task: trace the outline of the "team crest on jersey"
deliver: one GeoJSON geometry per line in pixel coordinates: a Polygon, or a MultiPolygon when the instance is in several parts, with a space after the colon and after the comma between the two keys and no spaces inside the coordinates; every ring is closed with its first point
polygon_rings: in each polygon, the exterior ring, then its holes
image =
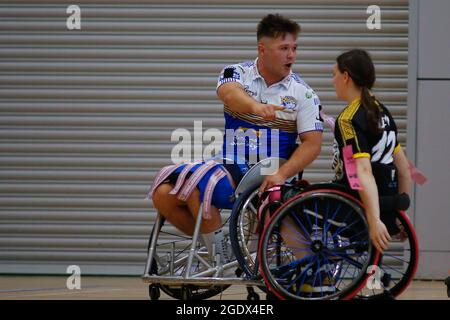
{"type": "Polygon", "coordinates": [[[287,109],[294,110],[297,106],[297,101],[294,97],[290,96],[284,96],[286,97],[281,97],[281,105],[287,108],[287,109]]]}
{"type": "Polygon", "coordinates": [[[239,80],[240,78],[240,74],[237,72],[235,67],[229,67],[225,69],[223,75],[223,79],[234,79],[239,80]]]}

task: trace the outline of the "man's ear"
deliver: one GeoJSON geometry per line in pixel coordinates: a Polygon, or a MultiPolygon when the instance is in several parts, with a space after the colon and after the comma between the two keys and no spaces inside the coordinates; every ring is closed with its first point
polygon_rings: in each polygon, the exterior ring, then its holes
{"type": "Polygon", "coordinates": [[[258,54],[263,54],[265,50],[264,44],[261,40],[259,43],[258,41],[258,47],[257,45],[258,50],[258,54]]]}

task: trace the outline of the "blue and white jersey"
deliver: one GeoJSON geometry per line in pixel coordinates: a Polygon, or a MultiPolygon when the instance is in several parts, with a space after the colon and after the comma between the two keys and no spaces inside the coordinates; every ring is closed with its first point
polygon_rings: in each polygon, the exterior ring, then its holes
{"type": "Polygon", "coordinates": [[[236,82],[242,85],[243,89],[253,98],[260,103],[278,105],[286,108],[281,111],[276,111],[276,120],[266,120],[259,116],[253,114],[236,112],[224,105],[225,127],[226,131],[223,148],[224,154],[228,157],[251,159],[256,155],[257,161],[269,156],[275,156],[287,159],[294,150],[298,135],[310,131],[323,131],[323,121],[319,115],[320,107],[320,100],[314,91],[296,74],[292,72],[282,80],[268,87],[263,77],[258,73],[257,60],[226,66],[222,71],[218,79],[217,89],[222,85],[229,82],[236,82]],[[240,135],[235,133],[235,138],[231,135],[233,131],[244,133],[240,135]],[[241,154],[245,148],[245,155],[241,154]]]}

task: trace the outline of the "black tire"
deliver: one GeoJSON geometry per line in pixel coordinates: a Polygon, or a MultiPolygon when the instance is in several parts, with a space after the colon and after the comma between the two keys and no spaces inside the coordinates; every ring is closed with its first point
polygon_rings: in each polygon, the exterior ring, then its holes
{"type": "Polygon", "coordinates": [[[156,284],[152,284],[150,285],[149,286],[149,296],[151,300],[158,300],[160,297],[160,289],[158,285],[156,284]]]}
{"type": "MultiPolygon", "coordinates": [[[[253,234],[252,230],[245,230],[243,229],[248,227],[242,224],[242,220],[245,218],[242,214],[254,214],[254,222],[257,223],[256,210],[259,200],[258,191],[259,185],[256,185],[249,188],[239,195],[234,204],[230,217],[229,226],[230,242],[237,261],[247,277],[252,278],[256,275],[258,270],[255,270],[255,260],[249,254],[246,244],[250,240],[257,241],[259,235],[253,234]],[[254,212],[243,212],[248,207],[249,201],[255,210],[254,212]],[[248,232],[245,234],[242,232],[248,232]]],[[[251,225],[250,229],[252,229],[256,226],[251,225]]],[[[254,251],[257,252],[257,246],[254,251]]]]}

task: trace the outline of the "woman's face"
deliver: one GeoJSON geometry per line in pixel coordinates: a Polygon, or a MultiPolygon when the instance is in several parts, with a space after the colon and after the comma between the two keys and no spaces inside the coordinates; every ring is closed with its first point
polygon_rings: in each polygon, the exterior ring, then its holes
{"type": "Polygon", "coordinates": [[[333,83],[337,97],[341,100],[346,100],[346,95],[348,78],[348,74],[346,73],[341,73],[336,63],[333,68],[333,83]]]}

